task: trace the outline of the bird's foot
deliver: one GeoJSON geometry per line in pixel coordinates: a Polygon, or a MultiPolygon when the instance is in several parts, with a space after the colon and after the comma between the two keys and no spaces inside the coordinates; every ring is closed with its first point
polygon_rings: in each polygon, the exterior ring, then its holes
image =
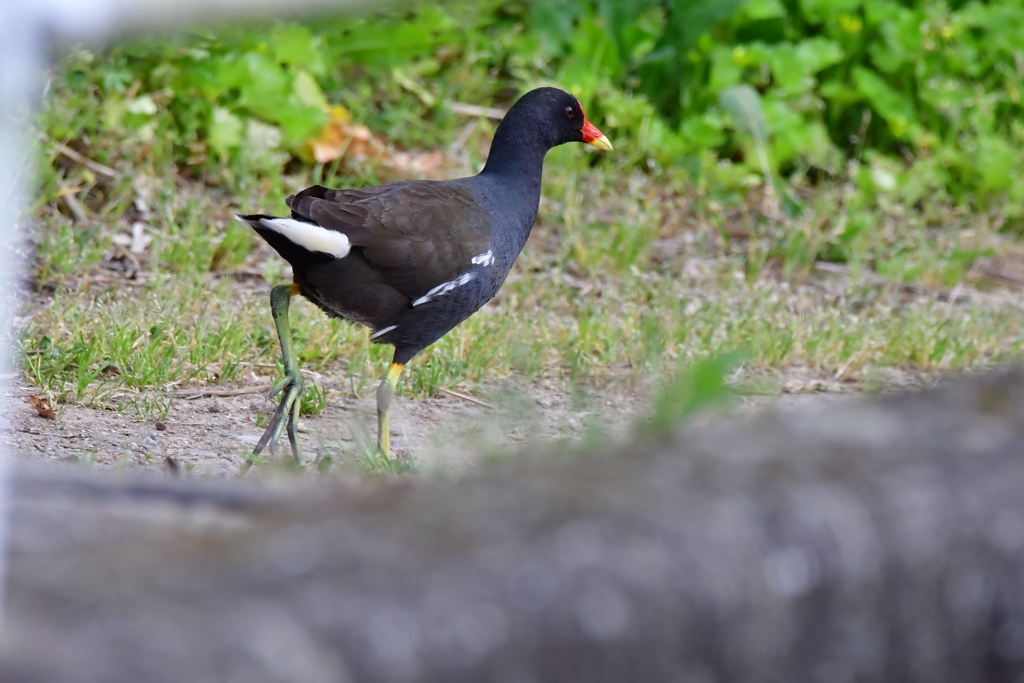
{"type": "Polygon", "coordinates": [[[270,393],[271,397],[283,394],[278,406],[270,420],[265,431],[249,457],[243,465],[241,474],[245,474],[264,450],[269,447],[271,454],[276,455],[276,444],[283,430],[287,431],[290,446],[295,463],[301,467],[303,460],[297,437],[297,426],[301,404],[301,399],[304,389],[304,381],[297,371],[287,373],[285,377],[273,387],[270,393]]]}

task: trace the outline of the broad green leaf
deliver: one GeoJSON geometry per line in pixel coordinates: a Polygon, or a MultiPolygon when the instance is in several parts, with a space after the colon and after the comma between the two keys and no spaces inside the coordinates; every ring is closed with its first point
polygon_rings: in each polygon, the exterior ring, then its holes
{"type": "Polygon", "coordinates": [[[296,148],[304,144],[306,140],[321,130],[328,120],[328,115],[324,110],[286,101],[274,108],[274,121],[280,125],[284,138],[284,144],[290,148],[296,148]]]}
{"type": "Polygon", "coordinates": [[[325,110],[329,107],[327,100],[315,78],[308,72],[303,70],[298,73],[295,78],[294,91],[297,101],[301,104],[325,110]]]}
{"type": "Polygon", "coordinates": [[[243,59],[246,72],[241,77],[246,79],[239,84],[241,91],[241,102],[255,112],[270,112],[288,98],[292,92],[292,80],[282,68],[266,56],[255,53],[247,53],[243,59]]]}
{"type": "Polygon", "coordinates": [[[707,87],[714,93],[737,84],[741,81],[743,73],[743,67],[734,59],[733,50],[723,46],[715,50],[711,59],[711,71],[707,87]]]}
{"type": "Polygon", "coordinates": [[[769,137],[769,130],[761,103],[761,98],[757,91],[747,84],[742,84],[722,90],[719,95],[719,104],[731,115],[738,130],[744,133],[751,135],[758,141],[765,144],[769,137]]]}
{"type": "Polygon", "coordinates": [[[837,79],[826,82],[819,87],[819,93],[821,97],[835,105],[848,105],[857,102],[862,99],[861,94],[854,88],[849,85],[844,81],[837,79]]]}
{"type": "Polygon", "coordinates": [[[780,0],[750,0],[743,9],[743,14],[747,19],[754,20],[762,20],[783,17],[787,17],[787,11],[780,0]]]}
{"type": "Polygon", "coordinates": [[[698,37],[709,31],[721,22],[732,15],[749,0],[670,0],[670,23],[671,31],[666,31],[665,36],[672,35],[677,52],[683,53],[695,44],[698,37]]]}
{"type": "Polygon", "coordinates": [[[317,45],[312,33],[309,28],[298,24],[287,24],[273,32],[269,41],[276,61],[282,64],[306,68],[317,62],[316,51],[317,45]]]}
{"type": "Polygon", "coordinates": [[[690,117],[684,120],[679,132],[685,139],[698,148],[717,148],[726,142],[726,137],[721,122],[709,115],[697,117],[690,117]]]}
{"type": "Polygon", "coordinates": [[[860,66],[854,68],[852,76],[858,90],[868,101],[875,110],[886,120],[893,134],[899,137],[905,136],[915,123],[915,114],[913,102],[906,96],[893,89],[878,75],[860,66]]]}
{"type": "Polygon", "coordinates": [[[990,192],[1000,192],[1009,189],[1012,184],[1017,181],[1020,165],[1019,155],[1007,144],[1005,140],[994,136],[985,136],[979,142],[978,167],[981,173],[981,188],[990,192]]]}
{"type": "Polygon", "coordinates": [[[828,39],[819,37],[799,41],[796,45],[795,50],[797,57],[807,72],[814,74],[843,61],[844,55],[842,48],[836,43],[828,39]]]}
{"type": "Polygon", "coordinates": [[[865,0],[864,5],[864,12],[867,22],[871,25],[877,25],[894,20],[902,8],[891,0],[865,0]]]}
{"type": "Polygon", "coordinates": [[[810,76],[809,71],[797,51],[790,45],[784,44],[773,47],[768,54],[768,59],[774,83],[783,89],[789,94],[799,94],[813,88],[815,82],[810,76]]]}
{"type": "Polygon", "coordinates": [[[804,16],[811,22],[816,24],[824,22],[827,19],[857,10],[861,5],[864,0],[800,0],[800,6],[803,11],[804,16]]]}
{"type": "Polygon", "coordinates": [[[531,29],[539,33],[551,50],[558,51],[571,40],[573,33],[572,28],[574,23],[584,12],[584,7],[582,3],[570,2],[566,0],[550,0],[543,2],[533,2],[529,4],[531,29]]]}
{"type": "Polygon", "coordinates": [[[207,135],[207,141],[210,147],[221,157],[225,157],[231,149],[238,146],[242,139],[244,127],[242,121],[233,113],[223,107],[216,107],[213,111],[211,123],[207,135]]]}

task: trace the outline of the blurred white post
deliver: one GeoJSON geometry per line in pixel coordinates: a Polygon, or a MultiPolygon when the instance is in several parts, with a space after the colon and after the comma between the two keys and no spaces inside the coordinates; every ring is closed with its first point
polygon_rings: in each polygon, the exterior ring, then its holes
{"type": "MultiPolygon", "coordinates": [[[[0,372],[14,365],[14,354],[8,343],[19,302],[15,296],[24,265],[14,254],[23,237],[18,225],[19,216],[26,203],[25,192],[31,181],[33,166],[29,141],[31,116],[38,106],[47,61],[59,47],[75,44],[100,44],[137,32],[164,31],[190,25],[237,18],[321,10],[350,10],[364,4],[366,0],[0,0],[0,236],[0,343],[0,372]]],[[[0,611],[2,606],[6,549],[10,471],[10,454],[0,452],[0,611]]],[[[10,386],[0,377],[0,395],[8,395],[10,386]]]]}
{"type": "MultiPolygon", "coordinates": [[[[9,1],[0,3],[0,227],[3,237],[0,247],[0,373],[14,367],[14,354],[9,341],[13,339],[14,317],[18,309],[19,280],[23,266],[17,256],[23,235],[18,226],[20,209],[25,206],[24,191],[29,179],[28,123],[40,92],[46,46],[42,27],[37,22],[28,2],[9,1]]],[[[10,454],[0,452],[0,609],[2,609],[8,529],[8,503],[11,465],[10,454]]],[[[0,375],[0,396],[9,396],[10,388],[8,380],[0,375]]],[[[0,411],[0,419],[6,420],[7,411],[0,411]]]]}

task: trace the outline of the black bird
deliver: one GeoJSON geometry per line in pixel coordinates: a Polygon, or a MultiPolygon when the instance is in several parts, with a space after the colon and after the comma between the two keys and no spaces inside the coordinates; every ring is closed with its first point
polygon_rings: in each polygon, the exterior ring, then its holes
{"type": "Polygon", "coordinates": [[[290,297],[301,294],[328,314],[370,327],[372,341],[395,346],[393,361],[377,392],[378,446],[390,458],[389,409],[398,377],[411,359],[477,311],[496,294],[526,242],[536,219],[540,199],[543,159],[550,148],[569,142],[584,142],[609,152],[613,145],[587,119],[577,98],[560,89],[538,88],[519,98],[496,129],[485,168],[476,176],[444,181],[407,181],[360,189],[330,189],[316,185],[285,199],[292,216],[241,215],[236,218],[254,228],[293,268],[294,284],[274,286],[271,293],[271,310],[281,343],[285,376],[275,389],[284,395],[253,455],[275,442],[285,424],[294,458],[302,462],[296,432],[303,381],[297,367],[288,318],[290,297]]]}

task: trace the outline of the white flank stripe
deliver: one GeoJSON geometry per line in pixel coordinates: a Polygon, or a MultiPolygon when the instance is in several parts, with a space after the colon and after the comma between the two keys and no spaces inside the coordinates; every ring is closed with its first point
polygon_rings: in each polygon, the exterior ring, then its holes
{"type": "Polygon", "coordinates": [[[467,272],[451,280],[446,282],[431,289],[423,296],[413,301],[411,306],[415,307],[428,302],[436,298],[447,294],[457,288],[471,281],[476,277],[476,273],[472,272],[467,272]]]}
{"type": "Polygon", "coordinates": [[[369,339],[373,340],[397,328],[397,325],[393,325],[386,327],[379,330],[370,335],[369,339]]]}
{"type": "Polygon", "coordinates": [[[289,218],[262,218],[259,223],[264,227],[278,233],[296,245],[309,251],[325,253],[339,259],[345,257],[349,254],[351,246],[348,237],[343,233],[333,230],[329,230],[314,224],[289,218]]]}
{"type": "Polygon", "coordinates": [[[495,260],[492,249],[486,252],[478,255],[471,258],[471,263],[487,267],[494,263],[495,260]]]}

